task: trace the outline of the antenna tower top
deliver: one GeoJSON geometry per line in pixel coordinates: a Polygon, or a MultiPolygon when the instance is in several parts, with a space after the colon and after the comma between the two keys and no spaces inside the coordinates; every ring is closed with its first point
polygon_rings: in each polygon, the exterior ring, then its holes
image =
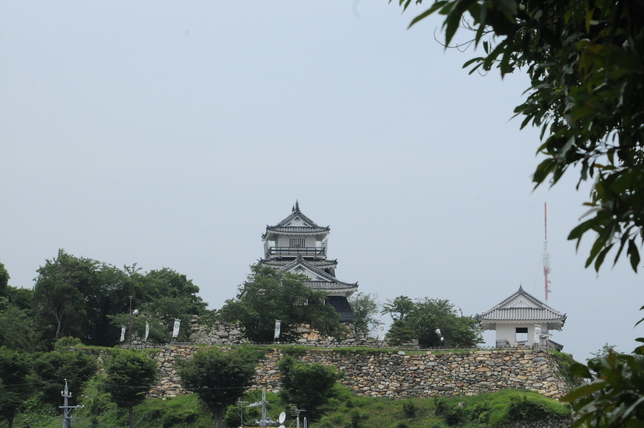
{"type": "Polygon", "coordinates": [[[547,236],[547,204],[548,203],[544,202],[544,240],[543,261],[544,283],[545,298],[546,304],[548,301],[548,296],[550,292],[550,283],[549,279],[550,269],[550,257],[548,252],[547,243],[548,243],[547,236]]]}

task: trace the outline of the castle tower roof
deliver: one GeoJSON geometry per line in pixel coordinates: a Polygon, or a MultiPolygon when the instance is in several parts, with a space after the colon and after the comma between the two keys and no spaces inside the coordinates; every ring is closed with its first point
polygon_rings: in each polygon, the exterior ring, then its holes
{"type": "Polygon", "coordinates": [[[519,322],[540,323],[547,327],[548,330],[561,330],[566,320],[566,314],[562,314],[528,293],[520,285],[519,290],[504,300],[487,311],[477,316],[479,323],[484,330],[492,330],[496,328],[497,324],[515,324],[519,322]]]}
{"type": "Polygon", "coordinates": [[[302,212],[299,207],[299,202],[295,201],[297,203],[293,206],[291,214],[276,225],[272,226],[266,225],[266,231],[262,236],[262,240],[275,240],[277,236],[275,235],[312,235],[316,237],[316,239],[321,240],[330,232],[330,226],[322,227],[317,224],[303,213],[302,212]]]}

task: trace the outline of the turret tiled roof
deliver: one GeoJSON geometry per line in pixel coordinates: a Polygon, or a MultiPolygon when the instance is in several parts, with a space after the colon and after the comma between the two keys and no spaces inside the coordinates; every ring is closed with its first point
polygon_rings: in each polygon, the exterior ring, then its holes
{"type": "Polygon", "coordinates": [[[518,291],[503,301],[487,311],[477,316],[479,323],[485,328],[484,324],[489,325],[500,322],[508,322],[527,321],[532,322],[539,321],[547,323],[552,329],[560,329],[566,321],[566,314],[562,314],[542,302],[523,290],[521,285],[518,291]]]}

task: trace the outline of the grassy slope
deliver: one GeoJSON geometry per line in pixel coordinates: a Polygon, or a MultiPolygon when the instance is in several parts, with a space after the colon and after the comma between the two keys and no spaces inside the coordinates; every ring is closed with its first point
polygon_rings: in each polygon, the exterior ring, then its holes
{"type": "MultiPolygon", "coordinates": [[[[515,420],[533,420],[548,416],[557,419],[570,419],[570,411],[568,406],[557,401],[546,398],[534,392],[510,390],[470,397],[443,399],[418,398],[403,400],[391,400],[378,398],[358,397],[345,388],[338,387],[338,395],[328,404],[326,415],[313,425],[317,428],[349,428],[372,427],[388,428],[445,427],[449,426],[472,427],[497,427],[515,420]]],[[[210,428],[214,425],[208,413],[200,404],[195,394],[169,399],[150,399],[135,408],[136,427],[141,428],[168,428],[173,427],[210,428]]],[[[73,426],[77,428],[92,427],[127,427],[127,415],[125,411],[117,409],[102,397],[89,397],[85,400],[86,408],[75,412],[73,426]]],[[[32,409],[27,413],[21,414],[16,421],[16,428],[36,427],[49,428],[60,428],[63,418],[54,411],[42,412],[32,409]]],[[[286,406],[274,394],[268,393],[269,415],[275,421],[286,406]]],[[[246,417],[251,420],[259,419],[259,411],[254,409],[252,414],[246,417]]],[[[245,399],[251,402],[258,400],[258,392],[245,399]]],[[[285,426],[295,426],[293,418],[289,415],[285,426]]],[[[238,415],[238,410],[231,410],[232,415],[238,415]]],[[[6,427],[6,423],[0,423],[0,427],[6,427]]]]}

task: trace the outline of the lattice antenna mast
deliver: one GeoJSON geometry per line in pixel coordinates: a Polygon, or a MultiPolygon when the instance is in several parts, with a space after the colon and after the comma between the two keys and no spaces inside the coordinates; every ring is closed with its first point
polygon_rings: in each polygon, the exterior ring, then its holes
{"type": "Polygon", "coordinates": [[[547,203],[544,202],[544,240],[543,263],[544,280],[545,300],[547,304],[550,291],[550,283],[549,279],[550,267],[550,256],[548,252],[547,243],[548,243],[547,236],[547,203]]]}

